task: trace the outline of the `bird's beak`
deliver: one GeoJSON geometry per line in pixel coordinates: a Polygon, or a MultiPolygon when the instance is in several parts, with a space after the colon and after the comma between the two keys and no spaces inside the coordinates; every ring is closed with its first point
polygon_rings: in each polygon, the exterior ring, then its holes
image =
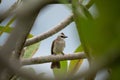
{"type": "Polygon", "coordinates": [[[64,36],[64,38],[69,38],[66,36],[64,36]]]}

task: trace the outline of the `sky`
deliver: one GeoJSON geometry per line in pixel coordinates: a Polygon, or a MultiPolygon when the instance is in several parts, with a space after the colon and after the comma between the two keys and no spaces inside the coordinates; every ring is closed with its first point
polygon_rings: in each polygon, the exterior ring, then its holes
{"type": "MultiPolygon", "coordinates": [[[[42,34],[44,32],[48,31],[48,30],[53,28],[54,27],[69,16],[71,13],[70,9],[66,6],[61,4],[55,4],[53,5],[49,5],[44,8],[39,14],[35,22],[31,31],[31,33],[35,35],[42,34]]],[[[66,46],[64,50],[64,52],[65,54],[72,53],[74,52],[76,48],[80,45],[80,41],[76,27],[75,23],[73,21],[72,23],[58,33],[40,42],[40,45],[38,50],[34,56],[32,57],[45,56],[50,55],[51,45],[53,40],[56,39],[57,35],[61,33],[62,32],[67,36],[69,37],[66,40],[66,46]]],[[[45,73],[46,76],[53,76],[52,70],[50,68],[50,64],[52,63],[44,63],[46,64],[41,64],[37,65],[27,66],[28,67],[33,67],[37,73],[42,72],[40,73],[45,73]]],[[[16,0],[2,0],[2,4],[0,4],[0,14],[2,13],[10,7],[16,0]]],[[[83,71],[87,69],[88,68],[88,64],[87,60],[84,60],[84,61],[80,69],[78,70],[82,72],[83,71]]],[[[9,34],[5,33],[0,37],[0,44],[2,45],[5,41],[8,35],[9,34]]],[[[100,78],[102,77],[101,76],[105,76],[101,74],[103,73],[101,71],[100,73],[98,73],[101,75],[96,78],[96,80],[104,80],[100,78]]],[[[5,25],[9,19],[10,18],[6,19],[2,24],[1,22],[1,25],[5,25]]]]}

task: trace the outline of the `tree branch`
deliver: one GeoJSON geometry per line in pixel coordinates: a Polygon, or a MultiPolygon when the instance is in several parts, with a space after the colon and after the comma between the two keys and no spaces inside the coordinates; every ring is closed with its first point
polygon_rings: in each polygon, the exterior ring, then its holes
{"type": "Polygon", "coordinates": [[[68,26],[66,25],[69,25],[73,20],[73,15],[70,15],[70,16],[56,26],[52,29],[39,35],[29,39],[26,41],[25,46],[28,46],[35,43],[45,39],[49,37],[58,32],[66,27],[68,26]]]}
{"type": "Polygon", "coordinates": [[[41,57],[43,56],[34,58],[26,59],[21,59],[21,63],[24,65],[28,65],[37,64],[45,63],[57,61],[71,60],[79,59],[83,59],[87,57],[85,56],[84,52],[80,52],[73,54],[59,55],[52,55],[41,57]]]}

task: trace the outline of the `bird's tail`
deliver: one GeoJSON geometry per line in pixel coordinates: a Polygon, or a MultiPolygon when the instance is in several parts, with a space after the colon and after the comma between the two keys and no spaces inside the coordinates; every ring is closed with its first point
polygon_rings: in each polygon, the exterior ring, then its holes
{"type": "Polygon", "coordinates": [[[60,62],[58,61],[56,62],[52,62],[51,67],[51,69],[57,68],[60,69],[60,62]]]}

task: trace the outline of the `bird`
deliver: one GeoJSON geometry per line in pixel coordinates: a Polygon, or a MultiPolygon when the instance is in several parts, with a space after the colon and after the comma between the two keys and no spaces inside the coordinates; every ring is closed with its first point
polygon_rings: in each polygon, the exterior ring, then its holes
{"type": "MultiPolygon", "coordinates": [[[[51,50],[51,55],[57,55],[61,54],[64,55],[63,51],[65,47],[65,40],[64,39],[68,37],[63,33],[60,33],[57,37],[52,43],[51,50]]],[[[51,68],[51,69],[58,68],[56,69],[60,69],[61,65],[60,67],[60,61],[54,61],[53,63],[52,61],[51,68]]]]}

